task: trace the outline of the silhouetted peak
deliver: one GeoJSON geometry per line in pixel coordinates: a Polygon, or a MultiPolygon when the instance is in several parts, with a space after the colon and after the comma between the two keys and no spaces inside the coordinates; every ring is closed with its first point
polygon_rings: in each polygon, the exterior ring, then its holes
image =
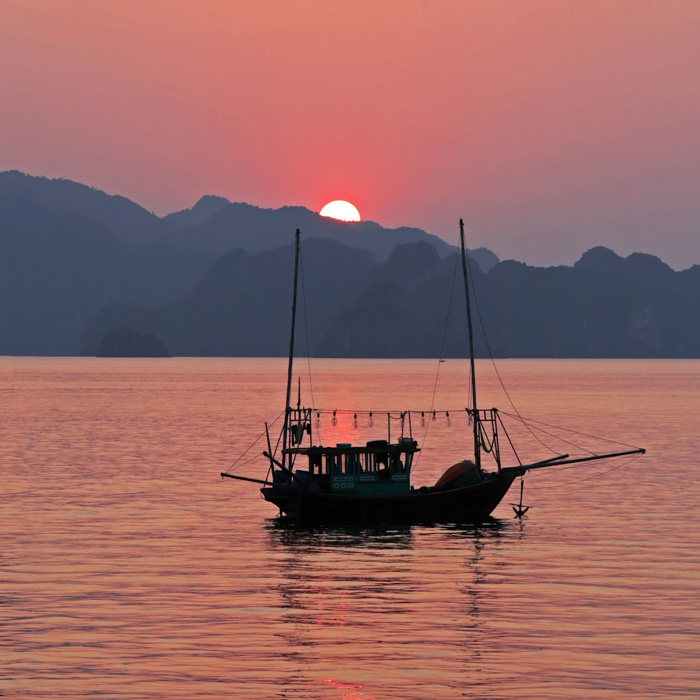
{"type": "Polygon", "coordinates": [[[479,248],[467,250],[469,257],[477,263],[483,273],[487,273],[500,262],[499,257],[489,249],[484,247],[479,247],[479,248]]]}
{"type": "Polygon", "coordinates": [[[216,195],[203,195],[192,208],[191,210],[205,213],[209,215],[215,213],[231,203],[224,197],[216,195]]]}
{"type": "Polygon", "coordinates": [[[320,214],[317,214],[306,207],[299,205],[285,205],[280,207],[277,211],[288,213],[294,213],[301,214],[307,216],[310,214],[320,216],[320,214]]]}
{"type": "Polygon", "coordinates": [[[386,261],[377,272],[377,282],[397,285],[397,288],[406,289],[412,289],[423,284],[426,280],[433,275],[440,264],[440,258],[434,246],[426,240],[398,245],[386,261]]]}
{"type": "Polygon", "coordinates": [[[425,241],[418,241],[398,245],[390,255],[385,264],[387,268],[399,268],[406,274],[410,274],[418,270],[422,270],[435,267],[439,264],[440,258],[435,248],[432,244],[425,241]]]}
{"type": "Polygon", "coordinates": [[[498,270],[500,271],[521,270],[528,269],[532,267],[526,263],[512,259],[506,259],[499,262],[498,266],[498,270]]]}
{"type": "Polygon", "coordinates": [[[164,217],[165,220],[180,226],[193,226],[203,222],[217,214],[231,204],[226,198],[214,195],[205,195],[199,199],[195,205],[191,208],[174,212],[164,217]]]}
{"type": "Polygon", "coordinates": [[[573,268],[584,268],[596,270],[600,272],[609,272],[618,269],[624,260],[610,249],[603,246],[597,246],[585,252],[581,257],[579,261],[574,264],[573,268]]]}
{"type": "Polygon", "coordinates": [[[690,279],[695,280],[695,279],[700,280],[700,264],[695,264],[690,267],[677,273],[681,276],[686,279],[690,279]]]}
{"type": "MultiPolygon", "coordinates": [[[[35,176],[16,170],[7,170],[0,173],[0,189],[7,189],[12,188],[14,192],[19,188],[25,188],[34,185],[45,186],[53,181],[45,176],[35,176]]],[[[63,180],[56,180],[62,183],[63,180]]]]}
{"type": "Polygon", "coordinates": [[[228,277],[236,271],[239,272],[246,269],[249,265],[252,256],[246,251],[240,248],[237,248],[230,251],[219,258],[211,265],[207,273],[207,280],[220,279],[224,279],[228,277]]]}
{"type": "Polygon", "coordinates": [[[153,241],[159,233],[160,218],[122,195],[110,195],[100,189],[62,178],[53,179],[42,176],[34,176],[14,170],[10,171],[0,172],[0,196],[7,196],[20,199],[33,206],[39,205],[54,210],[68,210],[90,218],[108,228],[127,243],[139,245],[153,241]]]}
{"type": "Polygon", "coordinates": [[[674,271],[658,257],[650,254],[640,253],[633,253],[625,259],[628,266],[634,269],[635,273],[647,275],[660,275],[673,274],[674,271]]]}
{"type": "Polygon", "coordinates": [[[83,208],[112,207],[111,211],[126,212],[133,217],[138,216],[147,219],[158,219],[155,215],[136,203],[121,195],[111,195],[97,188],[64,178],[50,178],[43,176],[35,176],[15,170],[0,172],[0,191],[16,194],[24,193],[48,205],[60,208],[70,208],[74,209],[83,208]]]}
{"type": "Polygon", "coordinates": [[[594,270],[601,273],[623,275],[642,280],[648,280],[661,276],[671,275],[675,272],[656,256],[642,253],[634,253],[625,258],[620,257],[613,250],[600,246],[586,252],[573,268],[594,270]]]}

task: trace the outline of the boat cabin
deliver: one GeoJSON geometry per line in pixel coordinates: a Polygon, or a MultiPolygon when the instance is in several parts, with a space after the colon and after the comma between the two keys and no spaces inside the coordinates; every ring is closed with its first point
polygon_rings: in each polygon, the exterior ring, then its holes
{"type": "Polygon", "coordinates": [[[400,438],[397,443],[390,444],[385,440],[368,441],[365,446],[354,446],[348,443],[339,443],[332,447],[317,446],[288,448],[286,452],[293,461],[299,456],[308,458],[308,471],[297,469],[293,472],[296,480],[309,486],[337,492],[346,492],[354,495],[373,496],[401,495],[410,492],[410,472],[414,454],[419,451],[416,441],[409,438],[400,438]]]}

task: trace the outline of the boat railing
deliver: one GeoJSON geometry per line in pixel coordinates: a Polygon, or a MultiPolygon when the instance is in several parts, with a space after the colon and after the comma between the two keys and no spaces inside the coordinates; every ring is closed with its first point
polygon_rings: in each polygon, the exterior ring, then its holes
{"type": "Polygon", "coordinates": [[[385,441],[378,441],[362,446],[354,446],[350,444],[338,444],[334,446],[291,447],[286,449],[286,453],[294,458],[301,456],[308,456],[308,472],[314,478],[333,476],[353,476],[382,479],[403,475],[407,477],[410,472],[414,454],[419,451],[416,441],[404,440],[396,444],[377,444],[385,441]]]}

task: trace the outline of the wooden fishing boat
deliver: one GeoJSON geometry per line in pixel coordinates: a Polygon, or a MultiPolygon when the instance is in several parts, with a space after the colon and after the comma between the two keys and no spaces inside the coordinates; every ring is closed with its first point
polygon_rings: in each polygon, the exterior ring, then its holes
{"type": "MultiPolygon", "coordinates": [[[[471,406],[466,409],[472,429],[473,456],[449,467],[434,485],[415,488],[410,482],[414,456],[420,451],[412,432],[410,412],[399,412],[400,433],[392,443],[389,419],[387,440],[370,440],[361,446],[342,442],[330,447],[315,444],[317,422],[320,416],[319,410],[302,406],[300,394],[295,408],[290,405],[294,351],[300,242],[300,231],[296,230],[292,319],[285,408],[279,457],[274,454],[266,424],[268,448],[263,454],[268,463],[267,478],[261,479],[223,472],[220,476],[262,484],[261,493],[264,499],[279,508],[280,513],[292,518],[310,522],[481,522],[488,518],[504,497],[515,479],[532,470],[645,453],[642,448],[576,457],[561,453],[551,458],[524,464],[520,462],[509,466],[502,465],[500,439],[502,432],[512,444],[498,410],[478,408],[477,400],[468,262],[463,223],[460,219],[460,243],[466,302],[470,364],[471,406]],[[496,467],[487,470],[482,462],[482,453],[489,453],[496,467]]],[[[517,516],[523,515],[522,484],[520,502],[512,505],[517,516]]]]}

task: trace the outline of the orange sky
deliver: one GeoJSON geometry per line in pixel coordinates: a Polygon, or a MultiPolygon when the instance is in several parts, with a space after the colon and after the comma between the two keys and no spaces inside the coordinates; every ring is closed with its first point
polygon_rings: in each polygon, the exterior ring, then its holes
{"type": "Polygon", "coordinates": [[[4,0],[0,5],[0,170],[15,168],[34,174],[70,178],[129,197],[160,214],[190,206],[204,193],[270,207],[297,203],[318,211],[328,200],[342,198],[354,202],[363,216],[387,226],[416,225],[455,242],[459,216],[469,224],[471,245],[486,245],[500,255],[539,264],[570,263],[592,245],[605,244],[624,254],[637,250],[654,253],[678,268],[700,261],[700,2],[694,0],[358,0],[200,1],[156,0],[4,0]]]}

